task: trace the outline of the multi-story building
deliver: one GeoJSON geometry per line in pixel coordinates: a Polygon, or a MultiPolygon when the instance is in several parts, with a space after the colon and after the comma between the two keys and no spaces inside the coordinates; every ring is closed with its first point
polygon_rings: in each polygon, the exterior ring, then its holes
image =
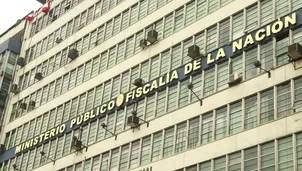
{"type": "Polygon", "coordinates": [[[26,23],[23,41],[12,90],[12,96],[8,102],[1,139],[5,150],[0,155],[0,168],[4,171],[12,170],[59,171],[123,171],[127,170],[186,171],[250,171],[254,170],[277,171],[302,171],[302,64],[301,60],[302,28],[302,0],[138,0],[54,0],[51,5],[51,10],[46,14],[38,14],[34,20],[26,23]]]}
{"type": "Polygon", "coordinates": [[[6,106],[7,98],[9,94],[9,88],[12,82],[14,73],[16,60],[20,52],[21,46],[21,38],[23,37],[24,23],[25,22],[17,21],[17,23],[15,24],[6,31],[0,35],[0,127],[2,127],[3,115],[6,106]]]}

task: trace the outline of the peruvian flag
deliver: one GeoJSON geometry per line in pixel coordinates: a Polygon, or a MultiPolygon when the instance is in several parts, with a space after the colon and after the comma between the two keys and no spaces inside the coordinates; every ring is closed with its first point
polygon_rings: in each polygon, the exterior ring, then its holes
{"type": "Polygon", "coordinates": [[[46,4],[42,6],[42,7],[41,11],[44,13],[48,13],[50,9],[50,6],[51,0],[48,0],[46,4]]]}
{"type": "Polygon", "coordinates": [[[34,13],[31,13],[33,14],[29,14],[28,16],[25,16],[25,20],[29,21],[30,23],[35,17],[34,13]]]}

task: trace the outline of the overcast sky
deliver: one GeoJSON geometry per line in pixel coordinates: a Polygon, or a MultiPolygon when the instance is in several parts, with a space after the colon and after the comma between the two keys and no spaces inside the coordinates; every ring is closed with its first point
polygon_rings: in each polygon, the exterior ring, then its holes
{"type": "Polygon", "coordinates": [[[22,18],[26,15],[31,11],[34,10],[34,11],[38,9],[38,8],[42,6],[42,4],[41,4],[35,0],[0,0],[0,15],[1,19],[0,30],[0,34],[7,30],[10,27],[14,24],[15,24],[17,20],[22,18]]]}

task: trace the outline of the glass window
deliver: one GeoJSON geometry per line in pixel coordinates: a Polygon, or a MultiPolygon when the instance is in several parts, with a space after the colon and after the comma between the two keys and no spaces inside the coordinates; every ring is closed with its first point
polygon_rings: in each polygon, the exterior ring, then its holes
{"type": "Polygon", "coordinates": [[[240,132],[242,129],[241,130],[242,123],[241,125],[242,121],[242,106],[241,101],[230,105],[230,135],[240,132]]]}
{"type": "Polygon", "coordinates": [[[179,124],[177,125],[176,136],[175,153],[178,153],[184,151],[186,147],[187,133],[187,126],[186,121],[185,123],[179,124]]]}
{"type": "Polygon", "coordinates": [[[109,170],[109,152],[105,153],[102,154],[101,165],[100,171],[105,171],[109,170]]]}
{"type": "Polygon", "coordinates": [[[119,164],[119,171],[126,171],[127,169],[128,160],[129,152],[129,145],[124,145],[126,146],[122,146],[121,151],[120,159],[119,164]]]}
{"type": "Polygon", "coordinates": [[[273,11],[273,5],[271,0],[262,0],[260,3],[260,8],[261,26],[265,25],[272,21],[273,19],[273,15],[274,17],[273,13],[274,9],[273,11]]]}
{"type": "Polygon", "coordinates": [[[189,124],[188,137],[188,147],[189,149],[192,148],[196,147],[198,145],[199,131],[199,120],[200,118],[199,117],[194,119],[189,120],[189,124]]]}
{"type": "Polygon", "coordinates": [[[137,142],[133,142],[131,148],[131,152],[129,164],[130,168],[133,168],[138,166],[139,164],[139,153],[140,141],[135,141],[137,142]]]}
{"type": "Polygon", "coordinates": [[[261,93],[260,111],[260,123],[263,124],[268,122],[274,119],[274,100],[273,89],[272,89],[261,93]]]}
{"type": "Polygon", "coordinates": [[[136,3],[135,5],[131,7],[130,21],[130,25],[131,25],[137,22],[138,20],[138,6],[136,3]]]}
{"type": "Polygon", "coordinates": [[[119,153],[119,148],[112,150],[111,153],[110,167],[110,171],[118,171],[118,167],[119,153]]]}
{"type": "Polygon", "coordinates": [[[214,171],[225,171],[226,167],[226,157],[219,157],[221,158],[214,159],[214,171]]]}
{"type": "Polygon", "coordinates": [[[142,165],[146,164],[150,162],[150,148],[151,140],[151,136],[147,136],[149,137],[143,138],[142,143],[141,155],[140,160],[140,165],[142,165]]]}
{"type": "Polygon", "coordinates": [[[247,51],[246,50],[245,57],[245,73],[246,79],[252,78],[253,76],[257,75],[258,71],[256,67],[255,69],[254,63],[257,59],[257,48],[254,48],[254,49],[247,51]]]}
{"type": "Polygon", "coordinates": [[[226,62],[218,65],[217,81],[217,89],[218,91],[224,89],[228,87],[229,75],[228,67],[229,68],[228,62],[226,62]]]}
{"type": "Polygon", "coordinates": [[[184,13],[183,15],[184,11],[184,8],[183,7],[175,11],[175,16],[174,21],[175,19],[174,23],[175,21],[174,28],[174,32],[176,32],[183,28],[184,24],[184,13]]]}
{"type": "Polygon", "coordinates": [[[214,89],[215,75],[215,68],[213,68],[205,71],[204,86],[204,94],[203,96],[205,97],[210,95],[214,93],[214,89]]]}
{"type": "Polygon", "coordinates": [[[202,125],[201,140],[201,144],[205,144],[211,142],[212,140],[213,118],[213,114],[211,113],[206,114],[202,115],[202,125]]]}
{"type": "Polygon", "coordinates": [[[243,12],[241,12],[233,16],[232,31],[233,29],[232,37],[233,39],[231,40],[237,40],[235,39],[239,38],[244,35],[244,25],[243,16],[243,12]]]}
{"type": "MultiPolygon", "coordinates": [[[[206,52],[208,53],[212,51],[217,48],[217,28],[216,26],[211,28],[210,28],[206,31],[208,31],[207,34],[207,45],[206,52]]],[[[216,1],[218,0],[213,0],[216,1]]]]}
{"type": "Polygon", "coordinates": [[[206,161],[208,162],[204,162],[200,164],[199,165],[199,171],[211,171],[211,161],[206,161]]]}
{"type": "Polygon", "coordinates": [[[237,152],[229,155],[228,170],[231,171],[241,171],[241,151],[239,152],[237,152]]]}
{"type": "Polygon", "coordinates": [[[278,140],[278,164],[279,162],[278,170],[280,171],[287,171],[294,170],[293,164],[294,166],[293,159],[293,147],[292,136],[284,138],[278,140]]]}
{"type": "Polygon", "coordinates": [[[219,26],[219,46],[221,47],[229,43],[230,26],[230,20],[228,20],[230,19],[226,20],[220,23],[219,26]]]}
{"type": "Polygon", "coordinates": [[[290,82],[277,86],[277,112],[278,118],[281,117],[283,117],[291,113],[291,106],[292,108],[291,101],[291,91],[290,82]]]}
{"type": "Polygon", "coordinates": [[[172,155],[173,150],[174,134],[174,127],[172,127],[170,128],[165,130],[164,143],[163,149],[163,153],[164,157],[168,157],[172,155]]]}
{"type": "Polygon", "coordinates": [[[251,97],[245,99],[245,129],[248,129],[253,128],[257,126],[257,119],[258,113],[257,108],[258,110],[257,105],[257,95],[255,95],[251,97]]]}
{"type": "Polygon", "coordinates": [[[246,23],[245,30],[246,32],[250,32],[258,27],[258,5],[257,3],[255,4],[250,7],[246,9],[246,23]]]}
{"type": "Polygon", "coordinates": [[[227,134],[227,107],[224,107],[216,110],[216,114],[215,129],[216,127],[215,135],[215,139],[220,139],[226,136],[227,134]]]}
{"type": "MultiPolygon", "coordinates": [[[[269,42],[263,45],[261,45],[261,53],[260,51],[261,65],[262,63],[261,67],[267,70],[270,70],[273,66],[273,43],[274,42],[270,41],[269,42]]],[[[266,72],[264,71],[260,70],[262,71],[260,72],[266,72]]]]}
{"type": "Polygon", "coordinates": [[[244,171],[253,171],[257,170],[258,166],[257,151],[257,147],[254,147],[244,150],[244,171]]]}
{"type": "Polygon", "coordinates": [[[173,29],[173,13],[169,14],[169,15],[165,17],[164,32],[164,37],[168,37],[168,36],[172,35],[173,29]]]}
{"type": "Polygon", "coordinates": [[[287,54],[289,42],[289,37],[287,36],[289,36],[287,33],[286,35],[282,35],[282,37],[276,37],[277,42],[276,43],[276,54],[277,66],[284,65],[282,64],[287,64],[288,62],[288,58],[287,54]]]}
{"type": "Polygon", "coordinates": [[[261,170],[268,171],[275,170],[275,157],[274,146],[274,142],[269,142],[271,143],[268,143],[261,145],[261,170]]]}
{"type": "Polygon", "coordinates": [[[298,112],[302,111],[302,77],[300,78],[299,78],[295,80],[294,81],[294,89],[295,87],[294,94],[294,112],[298,112]]]}

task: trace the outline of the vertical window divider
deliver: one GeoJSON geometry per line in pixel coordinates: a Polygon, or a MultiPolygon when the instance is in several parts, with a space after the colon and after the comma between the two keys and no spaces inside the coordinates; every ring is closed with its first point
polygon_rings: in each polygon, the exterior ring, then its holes
{"type": "Polygon", "coordinates": [[[273,86],[273,91],[274,103],[273,101],[274,105],[274,119],[275,121],[278,117],[277,108],[278,108],[277,103],[278,97],[277,90],[277,86],[273,86]]]}
{"type": "Polygon", "coordinates": [[[225,105],[227,106],[227,118],[226,118],[227,120],[226,123],[227,121],[226,126],[227,124],[226,129],[226,136],[229,136],[230,134],[230,104],[225,105]]]}
{"type": "Polygon", "coordinates": [[[293,149],[293,166],[294,170],[298,170],[297,167],[297,159],[298,161],[297,156],[297,151],[298,153],[297,149],[296,145],[297,146],[296,138],[297,136],[295,132],[294,134],[292,134],[293,149]]]}
{"type": "MultiPolygon", "coordinates": [[[[244,131],[245,129],[245,108],[246,110],[245,106],[246,108],[245,103],[245,98],[242,98],[242,103],[241,101],[242,107],[241,106],[242,110],[242,113],[241,111],[242,115],[242,120],[241,127],[241,131],[244,131]]],[[[244,154],[241,155],[244,156],[244,154]]]]}
{"type": "Polygon", "coordinates": [[[212,140],[210,141],[214,141],[216,138],[215,133],[216,135],[216,121],[217,115],[216,117],[217,110],[214,109],[213,112],[213,117],[212,121],[213,119],[212,123],[213,121],[212,126],[212,130],[213,128],[212,135],[212,140]]]}
{"type": "MultiPolygon", "coordinates": [[[[241,170],[244,170],[245,165],[244,167],[245,161],[245,160],[244,156],[245,158],[244,151],[245,150],[241,150],[241,170]]],[[[243,127],[244,129],[244,126],[243,127]]]]}
{"type": "Polygon", "coordinates": [[[275,164],[274,162],[275,166],[275,170],[279,170],[278,157],[279,153],[278,146],[278,140],[276,139],[274,139],[274,151],[275,151],[274,155],[275,161],[274,160],[275,164]]]}
{"type": "Polygon", "coordinates": [[[127,170],[130,169],[131,153],[132,151],[132,146],[133,142],[130,142],[129,145],[128,160],[127,163],[127,168],[126,166],[127,170]]]}
{"type": "Polygon", "coordinates": [[[199,115],[199,131],[198,138],[198,142],[197,146],[200,146],[202,143],[202,125],[203,119],[202,115],[199,115]]]}
{"type": "Polygon", "coordinates": [[[294,79],[291,79],[290,82],[291,98],[291,109],[292,107],[291,112],[292,114],[295,113],[293,109],[293,108],[295,104],[295,84],[294,79]]]}

